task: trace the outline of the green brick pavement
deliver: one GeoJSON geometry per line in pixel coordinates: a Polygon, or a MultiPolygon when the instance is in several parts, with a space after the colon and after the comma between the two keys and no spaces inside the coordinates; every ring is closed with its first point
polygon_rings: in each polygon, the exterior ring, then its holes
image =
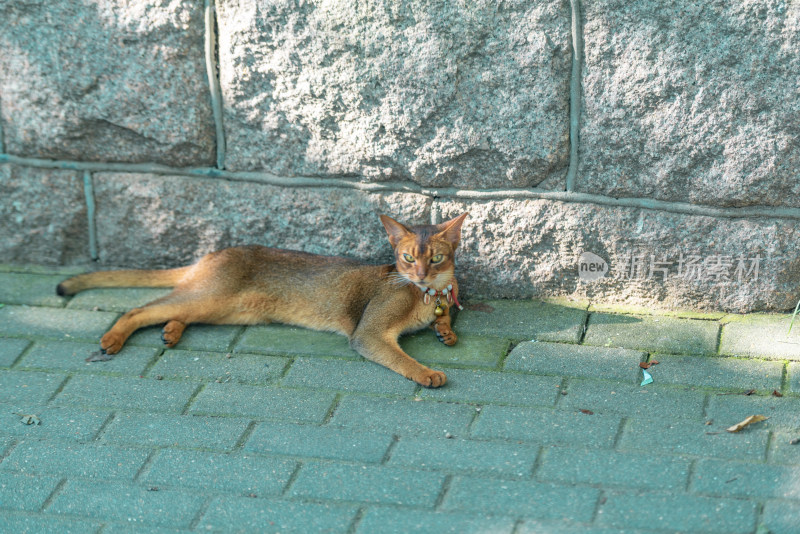
{"type": "Polygon", "coordinates": [[[583,308],[568,305],[552,304],[530,301],[490,301],[469,307],[457,315],[454,330],[489,336],[504,337],[518,341],[524,340],[551,341],[577,343],[581,337],[587,314],[583,308]]]}
{"type": "Polygon", "coordinates": [[[11,367],[27,347],[31,345],[30,341],[26,339],[22,339],[0,338],[0,368],[6,368],[11,367]]]}
{"type": "Polygon", "coordinates": [[[665,530],[672,532],[704,532],[726,534],[755,532],[758,505],[754,502],[727,498],[708,498],[695,495],[654,493],[640,494],[620,492],[611,492],[598,511],[597,523],[601,525],[622,528],[665,530]]]}
{"type": "Polygon", "coordinates": [[[786,314],[782,315],[753,314],[748,316],[729,316],[722,330],[720,349],[720,354],[729,355],[777,359],[800,360],[800,328],[793,328],[790,334],[789,329],[791,321],[791,316],[786,314]]]}
{"type": "Polygon", "coordinates": [[[52,285],[63,276],[50,270],[0,269],[0,382],[0,531],[98,533],[238,531],[279,532],[471,532],[526,533],[707,532],[792,533],[800,531],[800,427],[800,351],[783,330],[788,316],[744,316],[649,313],[580,305],[518,301],[470,302],[454,323],[460,343],[446,348],[427,330],[402,338],[401,345],[420,360],[448,373],[447,386],[427,390],[355,354],[342,336],[282,326],[191,326],[176,349],[164,349],[158,326],[142,330],[112,360],[87,362],[103,332],[128,308],[156,297],[162,290],[101,290],[63,299],[53,296],[52,285]],[[756,413],[770,418],[735,434],[724,429],[756,413]],[[643,386],[639,362],[652,361],[653,383],[643,386]]]}
{"type": "Polygon", "coordinates": [[[715,321],[691,320],[660,316],[637,316],[597,313],[590,315],[584,341],[588,345],[636,349],[654,352],[681,354],[716,354],[720,325],[715,321]]]}

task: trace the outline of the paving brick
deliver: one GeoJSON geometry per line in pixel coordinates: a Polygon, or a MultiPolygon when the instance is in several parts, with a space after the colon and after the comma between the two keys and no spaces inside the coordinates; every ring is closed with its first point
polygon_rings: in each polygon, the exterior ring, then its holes
{"type": "Polygon", "coordinates": [[[49,441],[26,441],[18,444],[9,456],[0,465],[0,469],[20,472],[28,474],[49,474],[73,477],[112,479],[132,479],[147,459],[148,451],[137,449],[128,449],[105,445],[49,441]]]}
{"type": "Polygon", "coordinates": [[[645,494],[636,494],[621,492],[609,493],[606,500],[599,508],[596,523],[605,526],[675,531],[721,533],[729,534],[740,533],[751,533],[755,524],[757,503],[737,499],[720,499],[681,494],[662,494],[649,492],[645,494]]]}
{"type": "Polygon", "coordinates": [[[213,383],[206,386],[195,399],[190,408],[191,413],[202,414],[248,416],[257,418],[287,420],[295,422],[322,422],[329,411],[334,399],[335,393],[280,388],[269,386],[251,386],[232,384],[221,384],[213,383]]]}
{"type": "Polygon", "coordinates": [[[17,359],[31,343],[28,339],[0,338],[0,368],[5,367],[11,367],[17,359]]]}
{"type": "Polygon", "coordinates": [[[720,354],[752,357],[796,360],[800,360],[800,328],[795,328],[787,335],[792,315],[782,314],[752,314],[745,316],[729,316],[730,322],[723,326],[720,345],[720,354]]]}
{"type": "Polygon", "coordinates": [[[85,407],[92,406],[114,409],[159,412],[182,412],[198,385],[189,383],[143,378],[117,377],[93,375],[77,375],[72,377],[68,383],[52,402],[56,405],[85,407]]]}
{"type": "Polygon", "coordinates": [[[52,275],[57,274],[64,278],[87,272],[88,266],[74,265],[42,265],[22,262],[20,263],[0,263],[0,272],[11,272],[24,273],[52,275]]]}
{"type": "Polygon", "coordinates": [[[764,506],[762,517],[764,527],[772,534],[796,534],[800,529],[800,504],[796,503],[788,503],[784,501],[768,501],[764,506]]]}
{"type": "Polygon", "coordinates": [[[57,296],[55,288],[65,277],[59,275],[55,275],[24,273],[16,273],[0,272],[0,302],[7,304],[17,304],[37,306],[46,306],[54,308],[63,307],[67,301],[64,297],[57,296]]]}
{"type": "Polygon", "coordinates": [[[68,480],[53,500],[48,508],[48,512],[116,521],[133,522],[143,525],[149,525],[179,527],[189,527],[193,519],[199,512],[205,500],[203,496],[182,491],[167,489],[152,491],[142,486],[120,482],[101,482],[86,480],[68,480]]]}
{"type": "Polygon", "coordinates": [[[22,335],[30,337],[96,341],[113,325],[118,316],[116,313],[36,307],[17,306],[5,306],[0,309],[0,334],[17,335],[22,335]]]}
{"type": "Polygon", "coordinates": [[[568,519],[576,521],[590,521],[600,494],[599,489],[583,487],[568,487],[534,481],[499,480],[470,477],[455,477],[445,496],[442,506],[442,510],[476,513],[488,513],[524,517],[547,519],[568,519]]]}
{"type": "Polygon", "coordinates": [[[102,532],[99,534],[189,534],[194,531],[188,529],[164,527],[146,526],[141,526],[130,524],[115,522],[105,522],[102,532]]]}
{"type": "Polygon", "coordinates": [[[0,524],[6,533],[52,533],[56,532],[60,534],[98,534],[103,523],[86,520],[69,519],[56,516],[49,516],[24,512],[0,511],[0,524]]]}
{"type": "Polygon", "coordinates": [[[313,532],[346,532],[356,515],[357,507],[349,505],[296,502],[251,498],[222,496],[214,498],[203,515],[197,529],[201,531],[226,531],[307,534],[313,532]]]}
{"type": "Polygon", "coordinates": [[[800,363],[793,362],[788,364],[787,368],[788,370],[788,374],[789,392],[794,393],[792,394],[800,395],[800,363]]]}
{"type": "Polygon", "coordinates": [[[8,453],[15,441],[12,437],[0,437],[0,458],[1,458],[8,453]]]}
{"type": "Polygon", "coordinates": [[[294,387],[322,388],[348,392],[362,392],[395,395],[410,395],[416,390],[416,383],[404,379],[396,373],[381,365],[367,361],[357,361],[338,359],[306,358],[297,358],[292,364],[281,384],[294,387]]]}
{"type": "Polygon", "coordinates": [[[53,439],[83,441],[88,440],[95,436],[110,415],[110,411],[102,410],[94,410],[88,411],[80,409],[27,404],[23,407],[6,404],[0,404],[0,436],[5,436],[28,439],[53,439]],[[36,425],[22,424],[20,414],[31,415],[36,415],[42,424],[36,425]]]}
{"type": "Polygon", "coordinates": [[[4,403],[27,404],[42,404],[48,401],[56,392],[66,379],[65,375],[30,371],[2,371],[0,375],[0,402],[4,403]]]}
{"type": "Polygon", "coordinates": [[[432,331],[426,329],[417,333],[401,337],[399,341],[402,348],[410,355],[419,361],[430,366],[441,364],[459,366],[496,368],[506,354],[511,342],[506,338],[474,335],[465,329],[460,330],[456,328],[458,340],[454,346],[447,346],[440,342],[432,331]]]}
{"type": "Polygon", "coordinates": [[[568,521],[556,521],[526,520],[516,529],[514,534],[651,534],[654,532],[650,530],[629,529],[629,528],[622,529],[611,527],[591,526],[585,523],[576,523],[568,521]]]}
{"type": "Polygon", "coordinates": [[[292,496],[319,499],[368,502],[409,506],[433,507],[442,489],[445,476],[440,473],[427,472],[382,466],[346,465],[331,463],[308,463],[303,465],[289,491],[292,496]]]}
{"type": "Polygon", "coordinates": [[[675,309],[675,310],[655,308],[639,305],[616,304],[599,302],[588,305],[588,311],[591,313],[599,312],[604,313],[630,315],[651,315],[659,317],[669,317],[686,319],[705,320],[713,321],[722,319],[730,315],[726,312],[718,311],[702,312],[689,309],[675,309]]]}
{"type": "Polygon", "coordinates": [[[800,438],[800,433],[795,429],[773,432],[773,438],[770,443],[770,449],[768,457],[770,463],[779,464],[789,464],[800,465],[800,447],[797,443],[793,443],[794,440],[800,438]]]}
{"type": "Polygon", "coordinates": [[[717,458],[762,460],[765,456],[769,433],[765,431],[754,431],[735,433],[729,433],[725,431],[727,425],[715,423],[711,425],[707,425],[701,421],[693,421],[675,420],[665,415],[646,419],[631,419],[625,427],[618,446],[618,450],[645,453],[649,456],[663,454],[686,455],[717,458]]]}
{"type": "Polygon", "coordinates": [[[576,343],[580,340],[587,313],[582,308],[541,302],[527,301],[493,300],[481,303],[474,303],[458,314],[455,324],[455,329],[476,334],[501,337],[517,340],[531,340],[576,343]]]}
{"type": "Polygon", "coordinates": [[[125,352],[107,361],[86,362],[86,358],[99,352],[99,347],[98,343],[49,342],[45,341],[36,343],[18,364],[16,369],[34,369],[67,371],[87,373],[141,375],[146,367],[156,356],[158,349],[138,347],[126,347],[125,352]]]}
{"type": "Polygon", "coordinates": [[[516,346],[509,355],[503,368],[548,375],[617,379],[635,382],[639,374],[639,363],[645,359],[645,353],[626,349],[594,347],[577,345],[535,342],[523,342],[516,346]]]}
{"type": "Polygon", "coordinates": [[[72,297],[67,304],[67,308],[76,309],[110,311],[124,313],[136,307],[140,307],[170,293],[172,289],[154,288],[103,288],[83,291],[72,297]]]}
{"type": "Polygon", "coordinates": [[[372,432],[361,432],[351,429],[324,426],[306,425],[278,422],[261,422],[256,425],[244,446],[244,451],[272,454],[348,460],[371,463],[377,463],[382,460],[392,442],[391,435],[372,432]]]}
{"type": "MultiPolygon", "coordinates": [[[[219,325],[191,324],[185,330],[176,348],[180,350],[193,350],[223,352],[227,352],[244,327],[233,325],[219,325]]],[[[159,325],[140,329],[129,338],[123,351],[130,346],[136,346],[163,347],[161,336],[163,325],[159,325]]]]}
{"type": "Polygon", "coordinates": [[[261,384],[273,381],[281,375],[290,361],[286,358],[261,355],[215,352],[175,350],[166,350],[148,373],[149,378],[160,376],[168,378],[203,381],[234,382],[240,383],[261,384]]]}
{"type": "Polygon", "coordinates": [[[514,519],[470,514],[439,512],[420,510],[408,510],[377,506],[370,506],[358,523],[357,534],[372,534],[378,532],[382,534],[406,534],[410,532],[417,534],[511,534],[515,523],[514,519]]]}
{"type": "Polygon", "coordinates": [[[587,415],[579,412],[561,411],[543,408],[524,408],[488,405],[483,408],[471,431],[472,437],[530,441],[534,443],[560,445],[579,443],[586,446],[613,447],[620,423],[620,416],[599,414],[587,415]]]}
{"type": "Polygon", "coordinates": [[[192,448],[201,448],[228,451],[234,447],[247,428],[250,420],[239,418],[204,417],[189,415],[117,414],[102,434],[103,442],[150,447],[169,446],[192,448]]]}
{"type": "Polygon", "coordinates": [[[432,469],[450,472],[472,472],[515,477],[526,477],[530,474],[539,453],[539,447],[527,444],[490,441],[476,441],[460,439],[422,438],[405,437],[400,439],[391,454],[388,464],[428,470],[432,469]]]}
{"type": "Polygon", "coordinates": [[[234,492],[247,495],[254,494],[260,496],[281,494],[297,464],[293,461],[275,458],[268,458],[242,454],[226,454],[179,450],[161,450],[152,461],[142,481],[147,484],[174,486],[219,492],[234,492]]]}
{"type": "Polygon", "coordinates": [[[791,467],[783,465],[766,465],[762,463],[750,463],[708,459],[698,461],[693,472],[692,480],[690,489],[694,492],[716,496],[735,496],[800,500],[800,467],[791,467]]]}
{"type": "Polygon", "coordinates": [[[656,316],[639,316],[593,313],[589,318],[587,330],[584,339],[584,344],[611,347],[621,347],[661,353],[680,354],[716,354],[719,324],[713,321],[690,320],[656,316]]]}
{"type": "Polygon", "coordinates": [[[685,489],[688,481],[690,461],[686,459],[648,455],[645,459],[640,453],[624,453],[603,449],[577,449],[573,447],[546,447],[535,476],[538,480],[571,484],[595,484],[609,487],[656,489],[679,491],[685,489]]]}
{"type": "Polygon", "coordinates": [[[748,396],[742,395],[711,395],[707,409],[707,415],[720,425],[731,426],[741,421],[750,415],[760,414],[770,418],[766,421],[758,423],[758,429],[765,429],[795,431],[800,427],[800,399],[796,398],[752,395],[748,396]]]}
{"type": "Polygon", "coordinates": [[[6,509],[38,511],[56,487],[59,481],[59,477],[41,476],[43,475],[34,476],[26,474],[0,471],[0,508],[6,509]]]}
{"type": "Polygon", "coordinates": [[[420,392],[419,397],[445,401],[464,401],[478,403],[485,403],[554,406],[561,381],[560,377],[545,377],[523,374],[516,374],[482,370],[471,370],[449,369],[447,373],[448,381],[445,387],[434,389],[425,389],[420,392]]]}
{"type": "Polygon", "coordinates": [[[737,388],[743,391],[753,389],[770,391],[781,388],[783,364],[779,362],[756,361],[738,358],[663,355],[659,354],[652,357],[660,362],[658,366],[652,367],[649,371],[657,383],[663,383],[718,388],[737,388]]]}
{"type": "Polygon", "coordinates": [[[475,408],[470,406],[439,402],[398,399],[362,397],[344,397],[337,407],[330,422],[331,426],[341,426],[358,429],[376,431],[404,436],[409,435],[426,434],[436,437],[442,437],[449,433],[455,436],[463,436],[475,413],[475,408]]]}
{"type": "Polygon", "coordinates": [[[302,328],[276,324],[261,326],[252,326],[248,327],[234,349],[236,352],[261,353],[283,355],[311,355],[344,357],[357,359],[362,357],[350,348],[348,339],[342,335],[326,332],[320,332],[302,328]]]}
{"type": "Polygon", "coordinates": [[[705,393],[683,388],[667,387],[651,384],[645,387],[635,384],[607,381],[575,379],[569,381],[564,390],[568,394],[559,396],[558,408],[576,410],[587,409],[596,413],[609,413],[640,417],[654,417],[664,414],[684,419],[704,419],[704,409],[705,393]]]}

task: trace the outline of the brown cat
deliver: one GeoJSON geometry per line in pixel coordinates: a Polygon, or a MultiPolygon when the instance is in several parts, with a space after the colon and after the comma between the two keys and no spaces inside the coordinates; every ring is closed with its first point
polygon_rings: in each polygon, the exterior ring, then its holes
{"type": "Polygon", "coordinates": [[[446,383],[445,374],[420,364],[401,349],[397,341],[399,335],[430,326],[445,345],[454,345],[458,338],[451,328],[450,307],[458,304],[458,287],[454,274],[454,254],[460,240],[462,223],[468,214],[464,214],[438,225],[407,227],[385,215],[380,216],[396,258],[395,265],[367,265],[352,260],[257,246],[234,247],[208,254],[191,266],[166,270],[131,270],[95,272],[71,277],[57,286],[58,295],[72,295],[85,289],[107,287],[175,287],[171,294],[124,314],[101,339],[101,350],[109,355],[117,353],[131,334],[140,327],[163,323],[162,340],[169,348],[178,343],[186,326],[191,323],[228,324],[250,324],[278,322],[348,335],[352,348],[366,358],[383,365],[426,387],[439,387],[446,383]]]}

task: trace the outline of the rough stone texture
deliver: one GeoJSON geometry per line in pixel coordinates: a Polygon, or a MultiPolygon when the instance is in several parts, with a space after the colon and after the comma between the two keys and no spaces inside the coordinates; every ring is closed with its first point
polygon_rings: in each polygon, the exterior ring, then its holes
{"type": "Polygon", "coordinates": [[[482,187],[533,187],[553,174],[563,176],[568,162],[569,79],[571,64],[570,7],[565,0],[530,3],[483,0],[466,4],[420,0],[357,3],[285,2],[263,6],[257,1],[222,0],[218,2],[220,73],[228,148],[227,167],[236,170],[263,169],[281,175],[356,175],[373,180],[410,179],[424,185],[482,187]]]}
{"type": "Polygon", "coordinates": [[[800,181],[796,180],[800,158],[800,140],[795,129],[800,119],[800,86],[796,83],[800,64],[800,6],[795,2],[739,0],[696,3],[686,0],[632,3],[624,0],[596,0],[584,2],[583,112],[581,117],[579,190],[619,197],[642,197],[707,204],[736,206],[749,205],[800,206],[800,181]]]}
{"type": "Polygon", "coordinates": [[[35,263],[52,265],[72,263],[89,260],[88,237],[88,221],[84,198],[83,182],[79,174],[73,171],[36,169],[9,164],[0,164],[0,252],[0,262],[35,263]]]}
{"type": "Polygon", "coordinates": [[[665,308],[721,309],[729,311],[748,311],[756,309],[792,310],[800,297],[797,281],[800,276],[800,232],[795,221],[784,219],[717,218],[615,206],[536,200],[506,200],[492,201],[438,200],[432,207],[436,220],[444,220],[466,211],[471,212],[463,228],[457,271],[464,296],[490,295],[494,298],[561,295],[596,302],[637,304],[665,308]],[[578,261],[583,251],[589,251],[608,261],[610,272],[593,283],[579,278],[578,261]],[[753,269],[759,257],[757,277],[753,269]]]}
{"type": "Polygon", "coordinates": [[[153,266],[175,266],[192,262],[204,254],[225,247],[247,244],[259,244],[316,253],[342,255],[377,262],[392,262],[393,258],[385,231],[378,218],[378,213],[386,213],[411,224],[429,223],[429,199],[421,195],[406,193],[377,194],[332,188],[313,189],[299,188],[290,189],[252,183],[221,181],[216,179],[127,174],[101,173],[95,176],[95,195],[98,206],[97,230],[100,261],[105,264],[134,267],[153,266]]]}
{"type": "Polygon", "coordinates": [[[158,162],[176,166],[211,164],[214,159],[214,132],[203,52],[204,27],[202,3],[191,0],[109,0],[85,2],[19,2],[15,0],[1,0],[0,15],[4,28],[0,36],[0,77],[1,119],[7,151],[18,155],[57,159],[141,162],[158,162]]]}

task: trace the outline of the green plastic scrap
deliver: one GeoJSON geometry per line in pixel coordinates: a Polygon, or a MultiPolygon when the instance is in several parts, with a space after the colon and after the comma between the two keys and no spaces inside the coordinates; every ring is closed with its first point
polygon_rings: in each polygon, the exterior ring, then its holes
{"type": "Polygon", "coordinates": [[[643,369],[642,370],[644,378],[640,385],[644,386],[653,382],[653,377],[647,370],[643,369]]]}

